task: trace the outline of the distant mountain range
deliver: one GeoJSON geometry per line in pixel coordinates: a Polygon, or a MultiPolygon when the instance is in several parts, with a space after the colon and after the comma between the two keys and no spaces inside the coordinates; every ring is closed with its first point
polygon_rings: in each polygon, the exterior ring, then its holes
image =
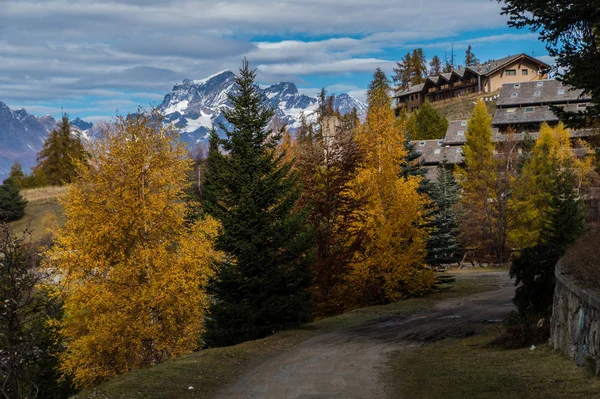
{"type": "MultiPolygon", "coordinates": [[[[226,120],[223,116],[223,110],[231,107],[228,96],[234,88],[235,76],[233,72],[226,70],[201,80],[185,80],[180,84],[174,86],[172,92],[166,95],[163,101],[158,107],[166,116],[166,120],[181,128],[182,141],[193,142],[205,139],[212,126],[218,129],[221,123],[227,126],[226,120]]],[[[267,103],[275,110],[275,117],[292,129],[299,126],[300,116],[303,112],[308,120],[313,120],[318,101],[317,98],[301,94],[294,83],[286,82],[279,83],[262,89],[267,99],[267,103]]],[[[344,93],[335,97],[334,107],[344,114],[356,108],[362,118],[366,113],[366,105],[348,94],[344,93]]]]}
{"type": "MultiPolygon", "coordinates": [[[[213,126],[222,134],[219,128],[221,122],[227,127],[227,122],[223,115],[223,110],[232,107],[227,97],[234,89],[235,76],[233,72],[226,70],[201,80],[185,80],[180,84],[176,84],[158,107],[165,115],[167,122],[171,122],[180,128],[182,141],[192,144],[207,138],[207,134],[213,126]]],[[[27,113],[24,109],[12,110],[4,103],[0,101],[0,182],[7,176],[14,161],[19,161],[26,171],[36,164],[36,157],[48,134],[56,127],[57,121],[50,115],[38,117],[27,113]]],[[[318,99],[300,93],[294,83],[282,82],[262,89],[269,105],[275,109],[275,118],[293,129],[299,126],[300,117],[303,112],[308,121],[314,120],[318,99]]],[[[366,115],[366,105],[350,95],[345,93],[336,96],[334,106],[344,115],[356,108],[361,119],[366,115]]],[[[84,138],[91,139],[98,137],[107,124],[103,122],[93,124],[76,117],[71,122],[72,127],[80,131],[84,138]]]]}

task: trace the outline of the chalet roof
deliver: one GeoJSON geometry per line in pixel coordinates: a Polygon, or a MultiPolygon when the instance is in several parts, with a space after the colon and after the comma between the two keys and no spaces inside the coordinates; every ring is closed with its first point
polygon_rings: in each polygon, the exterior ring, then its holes
{"type": "Polygon", "coordinates": [[[491,74],[504,67],[516,61],[521,58],[528,59],[533,62],[538,63],[541,67],[545,68],[549,68],[550,66],[543,62],[524,53],[509,56],[496,60],[492,60],[480,65],[467,67],[467,69],[472,71],[479,75],[487,75],[491,74]]]}
{"type": "Polygon", "coordinates": [[[437,84],[439,82],[439,78],[441,77],[438,76],[431,76],[426,79],[429,80],[434,84],[437,84]]]}
{"type": "Polygon", "coordinates": [[[550,80],[544,80],[515,83],[507,83],[502,86],[497,103],[497,107],[504,108],[514,106],[540,104],[555,104],[575,102],[587,102],[591,101],[591,97],[583,94],[582,90],[575,89],[556,80],[552,79],[550,80]]]}
{"type": "Polygon", "coordinates": [[[412,94],[417,93],[419,93],[424,90],[423,89],[425,85],[424,83],[422,84],[420,84],[413,86],[409,89],[399,93],[398,96],[403,96],[412,94]]]}
{"type": "MultiPolygon", "coordinates": [[[[540,123],[542,122],[555,123],[559,121],[558,117],[557,117],[547,104],[540,106],[533,106],[506,108],[499,108],[495,111],[492,124],[494,126],[523,124],[530,123],[540,123]]],[[[564,105],[563,108],[567,111],[576,112],[584,110],[588,103],[581,103],[579,104],[572,104],[564,105]]]]}
{"type": "Polygon", "coordinates": [[[467,123],[466,119],[461,121],[453,121],[449,122],[449,125],[445,136],[443,140],[443,145],[462,145],[466,140],[467,123]]]}
{"type": "Polygon", "coordinates": [[[452,75],[452,73],[442,73],[441,75],[440,73],[440,78],[442,78],[446,80],[446,81],[450,81],[450,79],[452,75]]]}
{"type": "Polygon", "coordinates": [[[411,143],[415,145],[415,150],[421,155],[420,159],[423,165],[435,165],[440,163],[445,159],[451,164],[461,163],[463,156],[461,147],[452,147],[443,145],[443,139],[431,140],[411,141],[411,143]]]}

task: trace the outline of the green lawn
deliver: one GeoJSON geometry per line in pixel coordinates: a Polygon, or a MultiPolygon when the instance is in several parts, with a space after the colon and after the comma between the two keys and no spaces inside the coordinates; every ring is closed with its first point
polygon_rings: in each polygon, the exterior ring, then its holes
{"type": "Polygon", "coordinates": [[[528,348],[513,350],[490,348],[486,345],[501,333],[498,329],[492,328],[484,335],[463,339],[448,339],[431,345],[399,351],[395,353],[390,361],[390,371],[387,378],[390,383],[390,397],[429,399],[553,399],[577,399],[600,398],[600,380],[575,366],[572,362],[547,344],[539,346],[533,351],[528,348]]]}
{"type": "Polygon", "coordinates": [[[410,299],[383,306],[376,306],[358,309],[333,317],[320,320],[295,330],[283,331],[264,339],[243,343],[232,347],[203,350],[148,369],[138,370],[105,383],[94,389],[87,390],[79,394],[76,398],[174,398],[210,398],[225,384],[232,382],[255,362],[273,355],[318,334],[355,326],[371,320],[430,308],[441,300],[483,292],[491,289],[490,281],[484,278],[477,280],[459,278],[451,289],[438,292],[419,298],[410,299]],[[189,386],[195,387],[190,391],[189,386]]]}

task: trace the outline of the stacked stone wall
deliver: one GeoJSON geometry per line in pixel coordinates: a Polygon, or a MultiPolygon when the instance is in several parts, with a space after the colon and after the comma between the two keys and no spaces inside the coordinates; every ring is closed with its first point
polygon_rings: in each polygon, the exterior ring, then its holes
{"type": "Polygon", "coordinates": [[[556,286],[554,296],[553,313],[551,323],[551,342],[554,348],[560,350],[581,367],[587,364],[595,368],[596,374],[600,376],[600,296],[593,292],[578,285],[571,276],[562,273],[561,262],[558,262],[555,270],[556,278],[556,286]]]}

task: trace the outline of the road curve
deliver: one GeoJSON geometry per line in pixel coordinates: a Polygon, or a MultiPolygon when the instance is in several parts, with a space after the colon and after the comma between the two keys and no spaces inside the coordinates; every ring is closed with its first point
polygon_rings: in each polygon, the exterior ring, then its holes
{"type": "Polygon", "coordinates": [[[514,294],[514,287],[505,271],[465,275],[458,278],[491,278],[497,290],[469,296],[442,301],[432,309],[368,323],[352,329],[316,336],[257,365],[221,392],[218,398],[226,399],[310,399],[325,398],[364,399],[385,398],[385,386],[380,379],[389,355],[404,348],[451,337],[465,337],[480,332],[486,324],[502,319],[514,308],[511,301],[514,294]]]}

